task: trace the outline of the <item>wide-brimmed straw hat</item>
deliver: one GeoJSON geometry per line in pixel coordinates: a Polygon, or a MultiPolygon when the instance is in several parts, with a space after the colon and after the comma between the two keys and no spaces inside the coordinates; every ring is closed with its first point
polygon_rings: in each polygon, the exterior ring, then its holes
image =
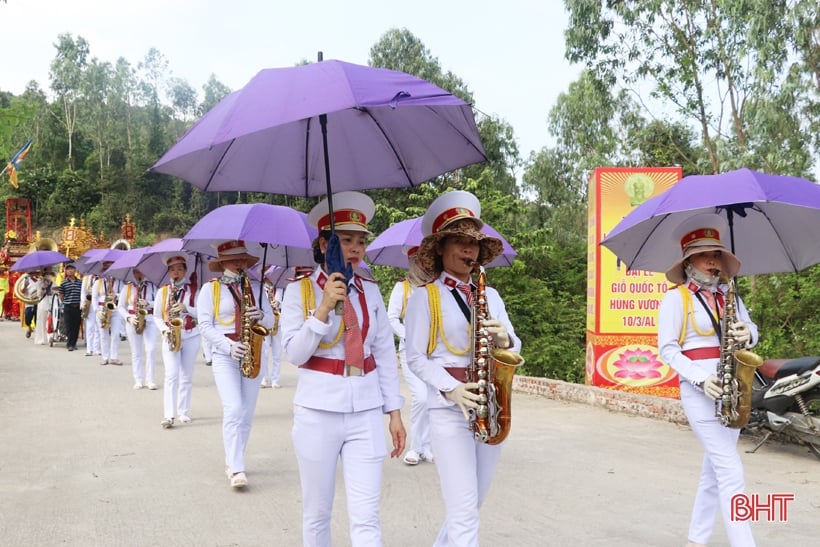
{"type": "Polygon", "coordinates": [[[253,255],[249,254],[244,241],[240,240],[230,240],[222,243],[217,246],[218,257],[210,260],[208,264],[209,271],[214,272],[223,272],[222,262],[226,261],[243,259],[247,261],[246,268],[249,268],[258,262],[259,258],[253,255]]]}
{"type": "Polygon", "coordinates": [[[728,234],[728,225],[725,219],[719,215],[711,213],[705,213],[692,216],[681,223],[675,233],[681,247],[682,258],[673,264],[666,272],[666,278],[672,283],[681,284],[686,282],[686,275],[684,265],[687,259],[696,254],[712,251],[720,251],[723,265],[723,272],[729,277],[735,277],[739,271],[741,264],[740,260],[725,247],[720,236],[728,234]]]}
{"type": "Polygon", "coordinates": [[[437,249],[439,242],[448,236],[462,236],[469,237],[477,241],[479,245],[478,263],[482,265],[489,263],[504,251],[501,241],[480,231],[484,223],[480,220],[481,208],[478,198],[469,192],[456,190],[446,193],[438,197],[428,208],[422,220],[422,233],[424,237],[416,254],[416,263],[427,272],[434,273],[437,269],[437,249]]]}
{"type": "MultiPolygon", "coordinates": [[[[369,235],[371,233],[367,227],[367,223],[372,220],[375,212],[375,204],[371,198],[363,193],[352,191],[346,191],[333,194],[333,225],[337,231],[352,231],[363,232],[369,235]]],[[[327,197],[311,209],[308,215],[308,223],[317,228],[319,232],[330,230],[331,223],[327,197]]]]}

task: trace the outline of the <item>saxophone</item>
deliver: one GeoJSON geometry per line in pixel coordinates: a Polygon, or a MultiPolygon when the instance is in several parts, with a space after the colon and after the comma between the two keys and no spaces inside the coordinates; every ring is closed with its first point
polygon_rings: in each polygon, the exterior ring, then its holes
{"type": "MultiPolygon", "coordinates": [[[[113,311],[116,307],[116,294],[112,291],[108,291],[110,292],[106,292],[104,305],[103,310],[103,316],[100,323],[100,327],[103,329],[107,329],[110,328],[111,320],[111,316],[113,311]]],[[[113,286],[113,283],[110,285],[113,286]]]]}
{"type": "Polygon", "coordinates": [[[183,320],[180,316],[179,312],[172,310],[178,301],[178,295],[181,291],[176,291],[172,282],[169,287],[171,293],[169,298],[168,311],[169,324],[170,328],[169,335],[167,339],[170,352],[180,352],[182,343],[181,334],[183,324],[183,320]]]}
{"type": "Polygon", "coordinates": [[[240,311],[241,315],[241,330],[239,340],[248,349],[240,363],[240,370],[243,377],[252,379],[257,377],[260,371],[262,354],[262,344],[264,340],[270,333],[269,329],[251,321],[245,311],[254,306],[252,290],[247,273],[242,272],[242,303],[240,311]]]}
{"type": "Polygon", "coordinates": [[[146,320],[148,312],[147,309],[147,305],[143,299],[139,298],[143,284],[141,282],[137,288],[137,299],[136,316],[137,322],[135,329],[136,334],[142,334],[146,327],[146,320]]]}
{"type": "Polygon", "coordinates": [[[724,312],[721,322],[720,358],[718,363],[716,375],[724,393],[715,403],[715,415],[724,426],[738,429],[744,427],[749,421],[751,410],[751,399],[755,370],[762,365],[763,360],[759,355],[739,347],[737,341],[732,337],[728,335],[729,326],[737,321],[736,289],[734,280],[725,276],[721,276],[721,282],[726,283],[728,287],[725,301],[724,312]]]}
{"type": "Polygon", "coordinates": [[[473,357],[467,369],[467,382],[478,383],[478,408],[470,411],[469,425],[477,441],[493,445],[501,443],[508,436],[511,426],[511,406],[512,384],[515,369],[525,362],[521,355],[507,349],[493,347],[487,329],[481,326],[482,321],[490,318],[486,297],[486,276],[484,268],[479,265],[476,295],[473,302],[472,315],[473,357]]]}
{"type": "Polygon", "coordinates": [[[267,292],[267,293],[274,318],[273,326],[270,332],[270,336],[275,336],[278,332],[281,310],[280,303],[275,299],[276,293],[276,288],[273,286],[269,286],[267,292]]]}

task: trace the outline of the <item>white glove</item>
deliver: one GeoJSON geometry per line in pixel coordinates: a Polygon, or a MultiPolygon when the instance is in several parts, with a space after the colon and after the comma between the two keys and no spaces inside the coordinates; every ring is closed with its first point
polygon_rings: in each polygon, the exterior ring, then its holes
{"type": "Polygon", "coordinates": [[[138,322],[137,318],[134,316],[129,316],[127,319],[128,323],[129,323],[134,326],[136,326],[138,322]]]}
{"type": "Polygon", "coordinates": [[[748,346],[751,340],[751,334],[748,325],[743,321],[737,321],[730,325],[728,335],[735,339],[736,342],[744,348],[748,346]]]}
{"type": "Polygon", "coordinates": [[[247,348],[245,344],[238,342],[232,342],[230,350],[230,355],[233,359],[238,360],[242,360],[247,352],[247,348]]]}
{"type": "Polygon", "coordinates": [[[172,313],[177,314],[182,314],[187,312],[187,308],[184,303],[180,302],[175,303],[170,309],[172,313]]]}
{"type": "Polygon", "coordinates": [[[510,347],[510,340],[508,332],[506,328],[499,320],[492,319],[488,319],[481,322],[484,328],[485,327],[492,337],[497,347],[506,349],[506,348],[510,347]]]}
{"type": "Polygon", "coordinates": [[[468,408],[472,408],[474,409],[478,407],[477,401],[479,397],[478,395],[467,390],[478,389],[478,383],[460,383],[451,391],[442,393],[449,400],[455,403],[460,407],[465,418],[465,420],[469,420],[468,408]]]}
{"type": "Polygon", "coordinates": [[[138,307],[147,309],[148,305],[148,302],[144,299],[138,299],[137,304],[138,307]]]}
{"type": "Polygon", "coordinates": [[[249,306],[245,311],[245,315],[252,321],[257,322],[261,320],[263,316],[263,312],[258,307],[254,306],[249,306]]]}
{"type": "Polygon", "coordinates": [[[102,310],[98,310],[96,313],[96,315],[99,320],[103,320],[105,314],[104,313],[102,310]]]}
{"type": "Polygon", "coordinates": [[[710,375],[702,384],[702,388],[704,392],[710,399],[714,401],[722,397],[723,393],[723,389],[716,376],[710,375]]]}

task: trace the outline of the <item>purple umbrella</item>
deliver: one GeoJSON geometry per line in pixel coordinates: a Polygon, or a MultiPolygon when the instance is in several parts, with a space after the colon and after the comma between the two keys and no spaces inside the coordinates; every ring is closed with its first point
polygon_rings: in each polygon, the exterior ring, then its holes
{"type": "Polygon", "coordinates": [[[203,267],[209,256],[183,249],[183,240],[179,238],[169,238],[155,244],[148,248],[136,266],[145,276],[149,280],[157,286],[161,286],[169,282],[168,269],[164,261],[166,254],[177,253],[186,257],[186,267],[189,274],[197,272],[198,284],[213,278],[217,275],[203,267]]]}
{"type": "Polygon", "coordinates": [[[263,264],[273,264],[287,267],[297,265],[314,264],[313,258],[312,243],[318,234],[315,228],[308,224],[306,214],[284,206],[255,203],[222,206],[210,212],[197,222],[183,238],[183,249],[216,257],[216,246],[227,240],[237,239],[245,242],[249,251],[262,259],[263,264]]]}
{"type": "MultiPolygon", "coordinates": [[[[408,265],[407,258],[404,252],[407,248],[420,245],[422,240],[421,217],[408,219],[392,225],[383,232],[367,247],[366,251],[368,258],[372,264],[398,267],[406,269],[408,265]]],[[[503,243],[504,252],[484,267],[510,266],[517,253],[501,235],[485,222],[481,231],[486,234],[499,239],[503,243]]]]}
{"type": "Polygon", "coordinates": [[[41,250],[29,253],[18,259],[10,269],[12,271],[28,272],[72,261],[70,258],[61,253],[54,251],[41,250]]]}
{"type": "Polygon", "coordinates": [[[75,264],[79,273],[84,275],[88,273],[92,266],[96,263],[98,259],[105,255],[109,249],[99,248],[90,249],[75,260],[75,264]]]}
{"type": "Polygon", "coordinates": [[[87,271],[83,274],[102,275],[109,275],[107,270],[103,272],[103,264],[106,262],[113,262],[125,255],[129,251],[121,249],[103,249],[104,253],[95,254],[93,259],[86,261],[87,271]]]}
{"type": "Polygon", "coordinates": [[[180,177],[207,191],[244,190],[311,197],[338,191],[394,187],[412,187],[446,172],[486,159],[470,106],[461,99],[426,81],[401,72],[332,60],[301,66],[263,70],[241,89],[227,96],[186,133],[151,169],[155,171],[180,177]]]}
{"type": "Polygon", "coordinates": [[[150,247],[141,247],[128,250],[114,261],[105,272],[108,276],[128,282],[136,282],[133,271],[150,247]]]}
{"type": "Polygon", "coordinates": [[[681,252],[675,237],[680,222],[693,215],[703,213],[716,213],[726,217],[730,228],[729,241],[732,250],[742,262],[739,274],[744,275],[799,271],[820,262],[820,186],[802,178],[765,174],[745,168],[717,175],[697,175],[685,177],[667,191],[643,203],[623,219],[601,243],[615,253],[630,269],[663,272],[680,258],[681,252]]]}

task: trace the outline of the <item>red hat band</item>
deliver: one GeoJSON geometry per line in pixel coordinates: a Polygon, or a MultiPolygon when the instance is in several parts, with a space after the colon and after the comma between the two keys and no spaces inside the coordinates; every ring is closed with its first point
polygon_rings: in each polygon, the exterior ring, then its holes
{"type": "MultiPolygon", "coordinates": [[[[352,209],[342,209],[333,211],[333,225],[346,224],[354,224],[366,229],[367,220],[364,214],[360,211],[352,209]]],[[[329,230],[331,225],[330,220],[330,215],[328,214],[319,219],[317,223],[317,227],[319,231],[329,230]]]]}
{"type": "Polygon", "coordinates": [[[701,244],[704,242],[715,245],[722,245],[718,230],[713,228],[700,228],[687,233],[680,241],[682,251],[685,251],[689,247],[696,243],[701,244]]]}
{"type": "Polygon", "coordinates": [[[436,233],[445,226],[455,220],[463,218],[475,218],[475,215],[472,210],[464,207],[453,207],[455,208],[448,209],[439,214],[434,221],[432,227],[432,234],[436,233]]]}

